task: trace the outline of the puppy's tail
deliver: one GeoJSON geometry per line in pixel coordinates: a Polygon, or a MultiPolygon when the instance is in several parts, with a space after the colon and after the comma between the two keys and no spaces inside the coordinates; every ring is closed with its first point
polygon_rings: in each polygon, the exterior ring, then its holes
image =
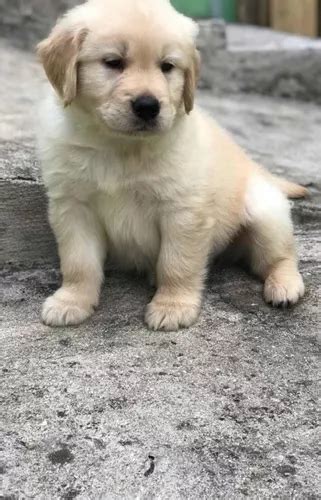
{"type": "Polygon", "coordinates": [[[283,177],[279,177],[266,170],[262,165],[256,163],[256,169],[259,169],[259,172],[270,182],[280,190],[282,191],[284,195],[291,199],[299,199],[308,197],[310,194],[309,190],[305,187],[296,183],[289,181],[283,177]]]}
{"type": "Polygon", "coordinates": [[[272,176],[272,180],[275,185],[289,198],[292,199],[297,199],[304,198],[308,197],[309,193],[309,190],[303,186],[300,185],[289,181],[283,178],[275,177],[277,176],[272,176]]]}

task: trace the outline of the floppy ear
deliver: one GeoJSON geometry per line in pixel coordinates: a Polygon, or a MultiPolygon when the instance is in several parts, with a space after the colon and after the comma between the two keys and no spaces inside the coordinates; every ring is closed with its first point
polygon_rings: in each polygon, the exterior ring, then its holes
{"type": "Polygon", "coordinates": [[[192,57],[191,58],[191,63],[189,68],[185,72],[185,79],[183,95],[184,102],[185,108],[186,113],[189,114],[192,110],[194,106],[194,102],[195,92],[200,71],[200,56],[199,52],[195,49],[192,57]]]}
{"type": "Polygon", "coordinates": [[[67,106],[75,99],[77,92],[77,71],[79,51],[87,33],[86,29],[73,30],[57,25],[46,40],[42,41],[37,47],[37,51],[46,73],[49,80],[60,96],[63,100],[65,106],[67,106]]]}

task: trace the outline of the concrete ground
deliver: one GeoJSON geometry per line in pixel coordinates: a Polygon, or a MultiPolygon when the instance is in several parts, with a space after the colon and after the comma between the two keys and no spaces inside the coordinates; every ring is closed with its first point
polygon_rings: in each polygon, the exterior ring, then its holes
{"type": "Polygon", "coordinates": [[[321,306],[321,172],[321,111],[316,105],[256,96],[215,97],[208,93],[200,92],[199,103],[208,109],[254,157],[272,170],[310,186],[311,199],[293,204],[293,211],[302,270],[307,286],[307,296],[297,307],[289,311],[273,310],[263,303],[260,283],[240,269],[213,266],[210,272],[200,322],[189,330],[173,334],[148,332],[143,323],[143,309],[154,291],[143,280],[111,270],[107,272],[101,305],[93,318],[81,327],[56,330],[43,326],[39,319],[41,302],[58,287],[59,273],[53,266],[55,250],[45,222],[43,189],[40,185],[31,124],[34,106],[39,94],[39,70],[31,55],[5,48],[2,53],[0,145],[0,173],[7,195],[2,210],[10,213],[2,224],[1,244],[7,263],[1,273],[2,304],[0,333],[1,341],[1,453],[2,499],[17,499],[224,499],[321,499],[320,382],[321,306]],[[31,256],[39,256],[41,252],[48,252],[47,264],[32,266],[31,256]],[[37,224],[41,228],[43,245],[38,244],[38,234],[24,228],[23,220],[30,229],[37,224]]]}

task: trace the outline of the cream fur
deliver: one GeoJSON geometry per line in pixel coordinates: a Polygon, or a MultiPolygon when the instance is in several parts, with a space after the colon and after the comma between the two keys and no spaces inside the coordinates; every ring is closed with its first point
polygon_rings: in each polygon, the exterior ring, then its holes
{"type": "MultiPolygon", "coordinates": [[[[155,277],[157,292],[146,312],[146,323],[152,329],[174,330],[192,325],[199,316],[208,260],[223,251],[241,232],[253,271],[265,281],[265,298],[275,306],[297,302],[304,292],[303,282],[298,270],[289,205],[276,180],[251,161],[223,130],[197,107],[192,111],[198,68],[198,58],[194,46],[197,29],[192,21],[176,13],[167,0],[92,0],[68,13],[39,48],[39,53],[56,93],[50,92],[40,111],[39,151],[43,167],[43,176],[48,193],[50,221],[58,242],[64,285],[44,303],[42,318],[47,325],[78,324],[90,316],[98,304],[106,254],[116,257],[123,267],[143,270],[155,277]],[[130,100],[146,92],[153,93],[161,103],[161,112],[154,130],[139,130],[130,110],[130,100]],[[126,69],[120,74],[103,66],[101,58],[120,57],[126,60],[126,69]],[[176,66],[170,75],[162,74],[159,65],[165,59],[176,66]],[[64,39],[69,41],[69,51],[61,50],[64,39]]],[[[292,193],[303,191],[300,187],[291,185],[292,193]]],[[[288,185],[283,181],[282,188],[286,191],[288,185]]]]}

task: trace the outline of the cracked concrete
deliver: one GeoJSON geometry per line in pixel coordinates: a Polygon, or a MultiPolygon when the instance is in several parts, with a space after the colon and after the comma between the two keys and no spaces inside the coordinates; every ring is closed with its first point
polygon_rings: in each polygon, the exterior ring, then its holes
{"type": "Polygon", "coordinates": [[[1,453],[2,498],[71,499],[143,499],[274,498],[321,499],[320,393],[321,298],[321,176],[319,163],[321,154],[321,111],[316,105],[247,95],[219,98],[202,91],[197,98],[257,160],[274,171],[310,186],[312,198],[294,204],[293,209],[301,266],[307,285],[307,296],[297,307],[287,311],[270,309],[263,301],[261,284],[240,269],[213,265],[209,276],[200,322],[189,330],[173,334],[148,332],[143,324],[143,310],[154,291],[141,278],[108,269],[100,307],[92,319],[78,328],[52,330],[39,322],[40,304],[59,284],[55,245],[46,221],[46,204],[36,159],[32,124],[35,104],[40,93],[42,76],[34,58],[1,42],[0,102],[1,242],[1,337],[1,453]]]}

